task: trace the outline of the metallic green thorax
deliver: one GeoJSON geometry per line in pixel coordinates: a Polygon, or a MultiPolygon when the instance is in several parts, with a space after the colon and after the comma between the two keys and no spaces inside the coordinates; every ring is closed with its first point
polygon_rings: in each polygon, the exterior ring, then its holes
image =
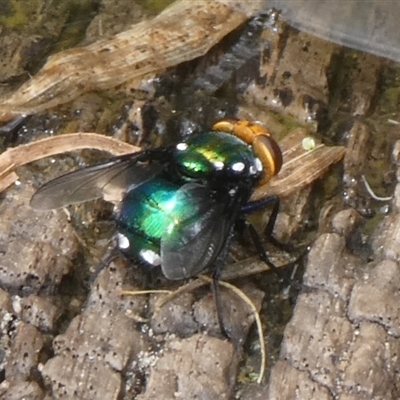
{"type": "Polygon", "coordinates": [[[251,147],[235,136],[227,133],[218,132],[208,132],[192,136],[184,143],[178,145],[175,154],[175,163],[181,174],[189,178],[202,179],[215,178],[217,174],[232,176],[249,175],[249,169],[254,169],[253,175],[259,174],[258,168],[255,164],[255,157],[251,147]]]}

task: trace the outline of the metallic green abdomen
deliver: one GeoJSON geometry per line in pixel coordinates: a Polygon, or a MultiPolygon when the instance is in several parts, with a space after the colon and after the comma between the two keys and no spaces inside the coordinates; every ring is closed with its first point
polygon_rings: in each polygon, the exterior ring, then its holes
{"type": "Polygon", "coordinates": [[[152,262],[151,257],[159,255],[161,238],[170,225],[174,223],[174,216],[171,212],[175,207],[175,196],[178,186],[160,178],[155,178],[128,192],[123,201],[118,221],[121,227],[121,232],[122,238],[128,240],[125,245],[120,236],[119,240],[121,249],[130,257],[136,259],[142,259],[150,264],[157,265],[157,261],[152,262]]]}

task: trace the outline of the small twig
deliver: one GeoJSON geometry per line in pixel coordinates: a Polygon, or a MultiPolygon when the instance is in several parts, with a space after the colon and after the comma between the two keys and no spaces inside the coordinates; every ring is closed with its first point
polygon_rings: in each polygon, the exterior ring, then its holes
{"type": "MultiPolygon", "coordinates": [[[[232,291],[247,304],[248,304],[255,318],[260,344],[261,358],[260,373],[257,382],[260,383],[264,375],[266,363],[266,355],[265,346],[263,338],[263,331],[260,317],[256,307],[249,297],[245,293],[235,286],[225,281],[219,281],[220,285],[227,288],[232,291]]],[[[186,292],[192,291],[204,285],[212,282],[212,278],[200,274],[198,278],[180,287],[176,290],[164,296],[156,302],[155,309],[158,310],[164,305],[176,297],[186,292]]],[[[160,293],[160,291],[155,291],[156,293],[160,293]]],[[[140,293],[135,291],[134,294],[140,293]]],[[[130,292],[126,292],[123,294],[127,294],[130,292]]]]}
{"type": "MultiPolygon", "coordinates": [[[[257,257],[252,257],[241,261],[226,265],[222,273],[221,277],[224,281],[228,280],[232,280],[265,272],[270,270],[271,268],[257,257]]],[[[208,284],[205,280],[199,277],[181,286],[176,290],[169,293],[158,300],[155,307],[159,309],[167,303],[183,293],[189,292],[208,284]]],[[[287,267],[288,263],[293,261],[292,259],[278,260],[273,260],[277,268],[287,267]]]]}
{"type": "MultiPolygon", "coordinates": [[[[138,295],[157,294],[169,294],[172,292],[168,290],[121,290],[120,293],[122,295],[134,296],[138,295]]],[[[127,310],[126,313],[127,316],[132,319],[139,323],[147,323],[149,322],[147,318],[144,318],[127,310]]]]}
{"type": "Polygon", "coordinates": [[[393,125],[400,125],[400,122],[396,120],[392,119],[389,118],[387,121],[389,123],[393,125]]]}
{"type": "Polygon", "coordinates": [[[383,197],[377,196],[373,191],[369,184],[364,175],[361,175],[363,182],[367,191],[372,198],[378,201],[383,201],[381,202],[389,201],[391,200],[393,196],[383,197]]]}
{"type": "Polygon", "coordinates": [[[155,307],[156,312],[164,306],[164,305],[183,293],[190,292],[196,289],[205,285],[207,283],[205,281],[198,278],[196,279],[191,281],[181,286],[176,290],[169,293],[161,298],[156,302],[155,307]]]}
{"type": "Polygon", "coordinates": [[[154,294],[168,294],[175,293],[169,290],[159,290],[153,289],[155,290],[121,290],[120,293],[122,295],[128,295],[133,296],[137,295],[154,294]]]}
{"type": "MultiPolygon", "coordinates": [[[[254,316],[257,328],[259,339],[260,345],[261,359],[260,370],[259,375],[257,379],[257,383],[260,384],[264,375],[265,371],[266,361],[266,354],[263,331],[260,317],[258,311],[256,307],[250,298],[241,290],[237,287],[227,282],[223,281],[217,282],[222,286],[230,290],[234,293],[246,303],[250,308],[254,316]]],[[[200,275],[199,278],[207,282],[207,283],[211,283],[212,279],[204,275],[200,275]]]]}

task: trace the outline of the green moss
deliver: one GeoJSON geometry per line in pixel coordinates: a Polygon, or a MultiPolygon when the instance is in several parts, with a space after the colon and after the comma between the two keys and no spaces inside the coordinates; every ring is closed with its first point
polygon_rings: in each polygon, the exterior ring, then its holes
{"type": "Polygon", "coordinates": [[[240,368],[237,380],[238,383],[244,384],[248,384],[256,382],[258,378],[258,373],[253,370],[255,369],[247,365],[245,365],[240,368]]]}
{"type": "Polygon", "coordinates": [[[41,26],[46,24],[46,18],[52,17],[57,18],[61,15],[69,15],[71,20],[68,25],[77,25],[75,21],[85,21],[85,15],[89,15],[96,7],[98,0],[60,0],[49,6],[44,5],[44,0],[8,0],[8,4],[2,5],[2,13],[0,13],[0,24],[9,29],[17,30],[23,28],[26,32],[27,26],[37,33],[41,26]]]}
{"type": "Polygon", "coordinates": [[[98,3],[97,0],[64,0],[63,8],[66,10],[64,12],[68,14],[68,18],[63,27],[63,29],[53,52],[57,52],[76,46],[85,37],[87,28],[91,22],[98,7],[98,3]]]}
{"type": "Polygon", "coordinates": [[[388,116],[392,118],[394,117],[397,118],[399,108],[400,100],[400,70],[397,65],[390,64],[383,68],[381,76],[381,85],[379,89],[381,94],[375,112],[378,118],[384,116],[384,118],[388,116]]]}
{"type": "Polygon", "coordinates": [[[143,7],[153,12],[159,13],[169,5],[173,3],[176,0],[145,0],[142,2],[140,2],[143,7]]]}
{"type": "Polygon", "coordinates": [[[276,113],[271,111],[267,113],[273,118],[276,123],[280,124],[280,129],[276,125],[273,129],[271,124],[268,124],[268,126],[274,134],[274,138],[279,141],[280,140],[290,133],[295,129],[302,127],[304,128],[312,134],[314,131],[313,127],[310,125],[305,126],[300,124],[293,116],[276,113]]]}
{"type": "Polygon", "coordinates": [[[382,96],[382,110],[387,113],[397,113],[398,111],[398,106],[400,102],[400,87],[390,87],[392,88],[387,88],[384,92],[382,96]]]}
{"type": "Polygon", "coordinates": [[[381,222],[384,219],[385,215],[381,213],[377,213],[373,218],[366,220],[366,222],[364,226],[363,227],[362,232],[364,236],[369,238],[374,235],[375,232],[378,226],[381,222]]]}
{"type": "Polygon", "coordinates": [[[28,1],[20,0],[9,0],[9,12],[5,15],[0,15],[0,20],[1,24],[8,28],[13,29],[29,24],[33,17],[36,13],[40,6],[43,0],[32,0],[28,1]]]}

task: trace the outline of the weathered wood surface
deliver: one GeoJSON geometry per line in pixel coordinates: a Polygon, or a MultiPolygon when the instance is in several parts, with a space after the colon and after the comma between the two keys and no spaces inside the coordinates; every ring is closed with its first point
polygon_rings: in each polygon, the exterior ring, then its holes
{"type": "MultiPolygon", "coordinates": [[[[399,343],[398,301],[399,223],[400,190],[397,184],[390,213],[384,217],[377,230],[360,231],[358,227],[370,208],[378,210],[361,184],[360,173],[383,175],[387,171],[376,167],[393,145],[378,146],[381,133],[375,123],[359,117],[371,117],[379,92],[380,61],[370,56],[359,56],[357,68],[347,75],[338,73],[332,85],[332,74],[341,68],[335,61],[339,48],[304,34],[286,31],[284,35],[266,30],[261,45],[264,51],[259,72],[261,79],[252,79],[242,98],[239,116],[266,121],[274,133],[282,127],[265,113],[266,103],[275,110],[293,116],[297,124],[314,120],[315,115],[346,112],[346,119],[335,132],[347,138],[347,152],[344,162],[344,177],[339,196],[316,206],[310,189],[288,200],[278,218],[277,233],[295,232],[305,220],[320,216],[320,230],[308,258],[303,289],[285,333],[278,361],[270,359],[271,375],[260,385],[244,385],[239,387],[241,399],[361,399],[398,399],[399,343]]],[[[144,400],[166,392],[170,398],[206,395],[212,399],[228,398],[233,394],[241,346],[246,337],[252,318],[247,307],[228,292],[223,294],[223,303],[229,310],[227,323],[236,338],[235,345],[219,337],[213,301],[209,291],[189,293],[176,299],[148,322],[155,299],[120,296],[120,289],[137,289],[144,276],[134,268],[124,268],[120,259],[103,271],[88,290],[82,276],[83,258],[95,258],[79,237],[63,211],[40,213],[27,208],[35,186],[48,177],[39,177],[36,169],[19,168],[19,182],[2,195],[0,241],[0,343],[2,350],[1,367],[5,377],[0,386],[0,397],[8,399],[31,398],[35,399],[66,398],[99,399],[131,399],[140,394],[144,400]]],[[[243,288],[259,306],[265,294],[251,284],[243,288]]],[[[185,107],[190,109],[194,95],[185,99],[185,107]]],[[[93,247],[107,248],[104,238],[93,247]]],[[[390,127],[393,136],[398,135],[398,125],[390,127]]],[[[265,279],[262,274],[257,276],[257,287],[265,279]]],[[[193,106],[197,113],[200,105],[193,99],[193,106]]],[[[390,118],[398,120],[399,114],[392,113],[390,118]]],[[[272,315],[266,314],[263,321],[273,319],[272,315]]]]}

